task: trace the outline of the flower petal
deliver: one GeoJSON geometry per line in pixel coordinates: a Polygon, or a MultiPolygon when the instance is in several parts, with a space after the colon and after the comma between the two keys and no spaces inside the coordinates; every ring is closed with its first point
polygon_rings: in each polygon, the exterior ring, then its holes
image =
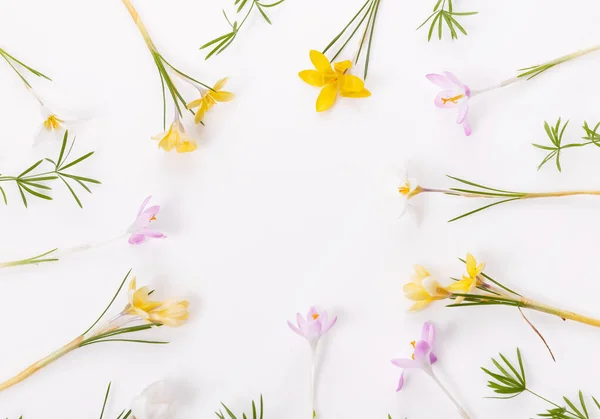
{"type": "Polygon", "coordinates": [[[459,87],[464,90],[466,86],[452,73],[447,71],[445,71],[444,74],[450,82],[452,82],[455,86],[459,87]]]}
{"type": "Polygon", "coordinates": [[[403,290],[405,297],[411,300],[415,301],[419,301],[431,299],[431,296],[421,285],[410,282],[403,286],[403,290]]]}
{"type": "Polygon", "coordinates": [[[231,101],[236,97],[233,93],[225,91],[219,91],[215,92],[212,92],[211,95],[214,100],[218,102],[227,102],[231,101]]]}
{"type": "Polygon", "coordinates": [[[401,374],[398,385],[396,391],[397,392],[398,392],[403,388],[404,384],[404,370],[401,374]]]}
{"type": "Polygon", "coordinates": [[[414,265],[413,267],[415,272],[411,279],[416,283],[421,283],[423,279],[424,279],[430,276],[430,273],[423,266],[419,265],[414,265]]]}
{"type": "Polygon", "coordinates": [[[327,332],[337,323],[338,317],[336,316],[328,323],[324,323],[324,328],[322,332],[322,333],[326,333],[327,332]]]}
{"type": "Polygon", "coordinates": [[[401,358],[403,359],[394,359],[391,361],[395,366],[406,369],[416,368],[420,368],[418,364],[415,360],[406,358],[401,358]]]}
{"type": "Polygon", "coordinates": [[[410,307],[408,311],[410,312],[419,311],[426,307],[428,305],[433,301],[431,300],[422,300],[416,302],[410,307]]]}
{"type": "Polygon", "coordinates": [[[323,73],[330,72],[334,71],[333,70],[330,63],[326,56],[320,52],[315,50],[311,50],[309,54],[310,55],[310,59],[314,66],[317,71],[323,73]]]}
{"type": "Polygon", "coordinates": [[[223,78],[216,83],[213,88],[216,91],[220,91],[226,84],[228,80],[228,77],[224,77],[226,78],[223,78]]]}
{"type": "Polygon", "coordinates": [[[430,363],[429,356],[431,352],[431,346],[427,341],[420,340],[415,344],[414,357],[415,362],[421,365],[425,363],[430,363]]]}
{"type": "Polygon", "coordinates": [[[337,84],[332,83],[325,86],[321,91],[317,99],[316,106],[316,111],[321,112],[325,111],[332,107],[336,100],[338,88],[337,84]]]}
{"type": "Polygon", "coordinates": [[[305,337],[304,336],[300,330],[299,328],[294,325],[289,321],[288,320],[288,325],[292,331],[293,331],[299,335],[303,337],[305,337]]]}
{"type": "Polygon", "coordinates": [[[431,353],[430,354],[430,364],[433,364],[437,362],[438,358],[433,352],[431,353]]]}
{"type": "Polygon", "coordinates": [[[449,89],[454,87],[454,84],[449,80],[447,76],[441,74],[431,73],[425,76],[429,81],[440,87],[444,89],[449,89]]]}
{"type": "Polygon", "coordinates": [[[340,77],[340,91],[345,93],[346,92],[356,93],[365,90],[364,86],[364,82],[359,77],[352,75],[345,75],[340,77]]]}
{"type": "Polygon", "coordinates": [[[136,233],[130,236],[129,241],[128,239],[129,244],[135,245],[140,244],[144,242],[146,238],[144,234],[136,233]]]}
{"type": "Polygon", "coordinates": [[[141,215],[145,208],[147,204],[148,204],[152,197],[152,195],[150,195],[144,200],[138,212],[137,216],[141,215]]]}
{"type": "Polygon", "coordinates": [[[204,101],[204,99],[202,96],[201,98],[194,100],[185,105],[187,109],[192,109],[201,106],[204,101]]]}
{"type": "Polygon", "coordinates": [[[197,125],[198,124],[202,121],[203,121],[205,114],[205,110],[206,110],[205,106],[200,106],[198,110],[197,110],[195,114],[194,121],[197,125]]]}
{"type": "Polygon", "coordinates": [[[465,101],[461,101],[460,105],[458,107],[458,111],[456,123],[460,124],[467,118],[468,110],[468,100],[463,100],[465,101]]]}
{"type": "Polygon", "coordinates": [[[349,59],[344,61],[334,63],[334,70],[338,73],[344,73],[352,67],[352,63],[349,59]]]}
{"type": "Polygon", "coordinates": [[[464,132],[466,136],[470,136],[472,132],[472,129],[470,124],[467,118],[465,118],[462,124],[464,132]]]}
{"type": "Polygon", "coordinates": [[[426,321],[423,325],[421,339],[426,342],[433,348],[433,347],[435,340],[435,326],[431,323],[426,321]]]}
{"type": "Polygon", "coordinates": [[[357,92],[347,91],[341,91],[340,94],[342,97],[353,98],[364,98],[369,97],[371,96],[371,92],[367,89],[363,89],[363,90],[357,92]]]}
{"type": "Polygon", "coordinates": [[[319,72],[315,70],[303,70],[298,73],[299,77],[305,82],[313,86],[318,87],[322,87],[325,85],[325,81],[324,74],[319,72]]]}

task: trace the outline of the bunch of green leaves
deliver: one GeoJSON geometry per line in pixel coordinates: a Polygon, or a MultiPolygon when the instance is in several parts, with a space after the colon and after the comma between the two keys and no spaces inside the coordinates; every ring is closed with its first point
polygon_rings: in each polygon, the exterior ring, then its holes
{"type": "MultiPolygon", "coordinates": [[[[106,407],[110,392],[112,383],[109,383],[108,386],[104,399],[100,416],[100,419],[103,419],[106,407]]],[[[126,410],[126,409],[121,412],[117,418],[118,419],[126,419],[130,417],[132,413],[132,411],[130,410],[126,410]]]]}
{"type": "MultiPolygon", "coordinates": [[[[58,159],[54,160],[49,158],[41,159],[32,165],[17,176],[12,176],[0,175],[0,183],[5,182],[13,182],[17,187],[24,205],[26,208],[28,205],[27,197],[34,198],[38,198],[46,200],[53,200],[47,193],[53,188],[48,183],[60,180],[67,188],[70,192],[80,208],[84,208],[71,182],[77,183],[90,194],[91,190],[87,184],[101,184],[98,180],[69,173],[65,171],[75,166],[92,156],[95,152],[90,152],[69,162],[69,158],[75,143],[75,138],[68,146],[68,130],[64,135],[58,159]],[[41,171],[35,171],[45,162],[49,163],[53,166],[51,170],[41,171]]],[[[3,187],[0,185],[0,190],[5,204],[8,204],[7,196],[3,187]]]]}
{"type": "Polygon", "coordinates": [[[517,78],[523,78],[529,80],[554,67],[555,66],[571,60],[591,52],[596,51],[599,47],[594,47],[578,51],[574,53],[562,56],[542,64],[536,65],[529,67],[523,68],[518,70],[517,78]]]}
{"type": "Polygon", "coordinates": [[[544,129],[552,145],[548,146],[537,144],[531,144],[535,147],[549,152],[538,167],[538,170],[545,164],[554,158],[559,172],[563,172],[560,161],[561,151],[568,148],[583,147],[589,145],[594,145],[600,148],[600,134],[597,132],[600,127],[600,121],[595,125],[593,129],[588,125],[587,121],[584,121],[583,128],[586,134],[581,138],[588,141],[577,143],[572,143],[563,145],[562,141],[565,130],[569,122],[569,121],[563,124],[561,129],[561,118],[559,118],[554,126],[550,126],[546,120],[544,123],[544,129]]]}
{"type": "MultiPolygon", "coordinates": [[[[169,72],[172,71],[184,80],[194,85],[199,85],[209,90],[213,90],[211,87],[195,79],[174,67],[155,49],[150,48],[150,50],[159,73],[161,81],[163,108],[163,129],[166,129],[166,125],[167,119],[166,115],[167,111],[166,92],[168,91],[172,99],[177,112],[180,117],[183,116],[182,109],[186,110],[186,102],[182,95],[173,81],[169,72]]],[[[190,109],[189,111],[192,115],[196,115],[194,111],[190,109]]]]}
{"type": "MultiPolygon", "coordinates": [[[[123,338],[119,336],[128,334],[147,330],[161,326],[161,324],[149,323],[148,324],[144,323],[139,325],[122,327],[95,335],[83,340],[78,347],[82,347],[98,343],[109,342],[123,342],[136,343],[159,344],[167,344],[170,342],[123,338]]],[[[124,278],[109,304],[98,318],[81,336],[87,335],[103,318],[115,301],[121,291],[131,272],[131,269],[124,278]]]]}
{"type": "Polygon", "coordinates": [[[455,16],[468,16],[477,14],[479,12],[455,12],[453,6],[452,0],[437,0],[437,1],[433,9],[433,13],[416,29],[419,30],[429,22],[431,22],[428,34],[428,41],[431,40],[434,30],[437,26],[438,39],[441,40],[443,32],[443,24],[447,25],[452,39],[458,39],[458,34],[457,29],[466,36],[467,33],[463,26],[456,20],[455,16]]]}
{"type": "Polygon", "coordinates": [[[221,10],[224,16],[231,29],[232,30],[208,42],[200,47],[201,50],[212,47],[210,51],[205,58],[207,60],[214,55],[218,55],[231,45],[237,36],[239,31],[246,21],[255,7],[270,26],[272,23],[265,10],[279,5],[286,0],[280,0],[270,4],[263,3],[258,0],[235,0],[234,6],[237,6],[236,14],[247,12],[240,24],[236,19],[233,24],[232,24],[225,10],[221,10]],[[248,5],[250,6],[246,12],[244,9],[248,5]]]}
{"type": "Polygon", "coordinates": [[[354,65],[358,64],[364,49],[366,46],[366,51],[364,57],[364,70],[363,79],[367,78],[371,53],[375,25],[381,0],[367,0],[358,12],[342,30],[340,33],[337,34],[321,53],[325,54],[337,44],[343,41],[330,61],[334,62],[358,31],[364,27],[357,52],[354,58],[354,65]]]}
{"type": "Polygon", "coordinates": [[[26,86],[30,88],[32,87],[21,70],[25,70],[37,77],[44,78],[50,81],[52,80],[49,77],[29,66],[24,63],[13,56],[4,50],[5,49],[0,48],[0,55],[10,66],[17,74],[25,84],[26,86]]]}
{"type": "MultiPolygon", "coordinates": [[[[520,351],[517,347],[518,370],[503,354],[499,354],[501,362],[492,357],[492,362],[496,368],[496,372],[485,368],[481,368],[488,377],[488,387],[492,389],[495,393],[501,395],[491,398],[504,399],[510,399],[516,397],[524,392],[527,392],[553,406],[544,412],[537,415],[539,417],[558,419],[590,419],[588,408],[583,394],[581,390],[578,393],[578,400],[572,401],[565,396],[563,400],[566,405],[562,406],[547,399],[534,392],[527,387],[526,376],[520,351]]],[[[600,404],[595,397],[591,397],[595,405],[600,411],[600,404]]]]}
{"type": "Polygon", "coordinates": [[[450,188],[448,194],[456,196],[465,196],[473,198],[479,197],[483,198],[498,199],[494,203],[483,206],[458,216],[449,220],[448,222],[453,222],[468,216],[479,212],[497,205],[521,199],[527,195],[527,193],[503,190],[482,185],[469,181],[448,175],[446,176],[466,186],[462,186],[459,188],[450,188]]]}
{"type": "MultiPolygon", "coordinates": [[[[226,412],[227,416],[220,410],[218,412],[214,412],[219,419],[248,419],[251,417],[243,412],[241,417],[237,416],[223,403],[221,403],[226,412]]],[[[263,398],[261,394],[259,403],[259,407],[258,411],[255,401],[252,401],[252,414],[251,419],[263,419],[263,398]]]]}

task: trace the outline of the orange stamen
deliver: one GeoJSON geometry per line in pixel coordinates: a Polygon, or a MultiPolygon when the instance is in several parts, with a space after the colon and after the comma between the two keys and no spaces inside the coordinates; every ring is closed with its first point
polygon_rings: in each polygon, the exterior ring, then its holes
{"type": "Polygon", "coordinates": [[[448,102],[452,102],[453,104],[457,104],[457,101],[464,97],[464,94],[461,94],[456,96],[448,98],[441,98],[442,101],[444,105],[448,102]]]}
{"type": "Polygon", "coordinates": [[[321,316],[317,313],[316,313],[312,315],[313,320],[316,320],[321,316]]]}
{"type": "Polygon", "coordinates": [[[153,215],[149,221],[154,221],[158,219],[154,216],[153,215]]]}

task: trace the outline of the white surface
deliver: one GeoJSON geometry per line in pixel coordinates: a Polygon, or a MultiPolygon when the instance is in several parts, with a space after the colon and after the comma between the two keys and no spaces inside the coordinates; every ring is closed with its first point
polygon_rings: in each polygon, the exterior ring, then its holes
{"type": "MultiPolygon", "coordinates": [[[[475,98],[470,109],[474,135],[466,139],[452,114],[432,107],[437,88],[424,79],[425,73],[451,70],[474,89],[511,77],[515,70],[597,43],[598,2],[522,1],[485,2],[457,1],[457,8],[482,12],[462,20],[470,35],[455,42],[425,42],[426,32],[413,30],[428,14],[434,2],[382,2],[367,86],[374,96],[366,100],[341,100],[331,112],[316,115],[313,106],[319,91],[298,80],[297,71],[310,67],[308,49],[324,47],[358,8],[363,0],[293,1],[271,10],[272,28],[255,15],[229,50],[206,63],[197,47],[227,29],[219,10],[232,1],[139,1],[135,2],[157,45],[173,64],[211,83],[228,74],[237,99],[212,110],[200,135],[200,150],[190,155],[164,154],[149,138],[161,130],[160,82],[148,51],[121,2],[43,1],[4,1],[0,3],[0,40],[11,53],[55,78],[55,92],[74,92],[95,117],[80,130],[77,151],[98,150],[79,172],[103,180],[80,211],[64,189],[57,188],[54,202],[35,202],[25,211],[13,189],[9,207],[0,207],[1,260],[9,260],[112,236],[131,224],[139,203],[150,193],[163,206],[158,224],[170,239],[132,248],[124,242],[72,256],[54,265],[1,271],[0,290],[1,329],[0,378],[9,377],[84,331],[105,306],[125,272],[133,267],[139,281],[156,287],[158,295],[188,297],[192,302],[190,322],[181,329],[157,331],[173,341],[167,348],[108,343],[78,350],[0,395],[0,416],[51,419],[98,417],[106,383],[114,382],[109,417],[115,417],[144,386],[159,378],[173,378],[183,389],[180,417],[210,418],[222,400],[238,411],[249,408],[251,398],[264,394],[268,418],[302,419],[309,417],[309,347],[286,327],[286,320],[314,304],[341,318],[324,342],[318,396],[321,419],[356,418],[454,418],[452,406],[423,374],[409,374],[404,392],[394,393],[399,371],[389,360],[410,355],[410,341],[419,335],[422,322],[428,318],[437,324],[439,340],[437,371],[474,417],[490,419],[532,417],[545,406],[528,394],[507,402],[483,398],[490,395],[480,370],[498,350],[512,355],[516,346],[522,347],[532,388],[554,400],[580,390],[597,395],[599,331],[532,312],[530,318],[546,336],[559,361],[555,364],[517,312],[504,308],[446,310],[442,304],[410,316],[400,287],[408,280],[413,262],[425,264],[440,278],[460,275],[464,268],[456,258],[470,251],[488,263],[488,273],[530,295],[585,313],[598,315],[598,200],[592,197],[510,204],[448,226],[446,220],[474,204],[442,196],[420,197],[414,202],[424,210],[420,228],[397,218],[394,169],[405,161],[412,162],[413,172],[426,187],[447,187],[446,173],[506,188],[536,191],[600,187],[597,168],[600,152],[592,147],[565,153],[563,175],[550,167],[535,171],[544,154],[529,144],[546,141],[541,122],[570,117],[569,140],[580,138],[582,121],[599,119],[596,89],[600,53],[569,63],[531,82],[475,98]]],[[[0,162],[3,174],[23,169],[44,151],[29,148],[39,123],[37,105],[6,64],[0,64],[2,132],[0,162]]],[[[66,95],[55,93],[51,98],[64,103],[66,95]]]]}

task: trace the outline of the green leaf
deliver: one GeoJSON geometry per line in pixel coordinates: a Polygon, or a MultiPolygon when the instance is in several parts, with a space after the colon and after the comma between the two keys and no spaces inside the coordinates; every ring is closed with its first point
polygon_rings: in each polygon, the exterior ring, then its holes
{"type": "Polygon", "coordinates": [[[449,220],[448,222],[453,222],[468,216],[479,212],[497,205],[521,199],[521,198],[516,197],[518,198],[512,198],[495,202],[491,204],[484,206],[472,211],[463,214],[459,216],[449,220]]]}

